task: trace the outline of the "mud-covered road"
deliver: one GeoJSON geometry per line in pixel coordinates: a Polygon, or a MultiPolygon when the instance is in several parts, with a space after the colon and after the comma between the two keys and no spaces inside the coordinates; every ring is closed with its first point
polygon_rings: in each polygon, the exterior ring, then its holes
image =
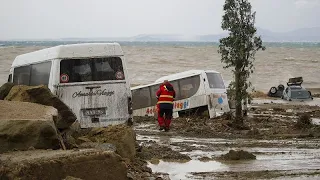
{"type": "Polygon", "coordinates": [[[157,173],[164,179],[320,179],[320,129],[319,125],[320,113],[320,108],[316,103],[320,101],[317,99],[310,104],[304,103],[289,103],[281,101],[269,99],[269,100],[254,100],[249,114],[244,123],[248,126],[241,130],[237,130],[232,127],[230,122],[226,117],[222,117],[210,120],[202,117],[195,117],[174,119],[170,132],[159,132],[155,118],[136,118],[135,129],[137,136],[137,140],[141,147],[139,154],[140,157],[148,161],[148,166],[152,169],[153,173],[157,173]],[[228,153],[229,150],[244,150],[252,153],[256,156],[256,160],[220,160],[219,157],[224,154],[228,153]],[[296,123],[304,115],[309,115],[311,124],[303,125],[296,123]]]}

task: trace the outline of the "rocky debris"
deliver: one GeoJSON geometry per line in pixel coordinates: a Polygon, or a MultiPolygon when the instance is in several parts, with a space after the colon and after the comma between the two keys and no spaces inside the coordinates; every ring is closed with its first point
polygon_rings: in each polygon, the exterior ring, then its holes
{"type": "Polygon", "coordinates": [[[18,86],[13,86],[9,93],[6,97],[5,100],[12,101],[31,102],[53,107],[57,109],[58,111],[58,118],[56,118],[56,127],[60,130],[66,129],[72,125],[75,122],[76,118],[75,114],[73,113],[71,109],[56,96],[51,93],[50,89],[49,89],[45,86],[32,86],[16,85],[18,86]]]}
{"type": "Polygon", "coordinates": [[[61,150],[50,150],[42,151],[37,150],[33,151],[17,152],[7,154],[2,154],[0,158],[3,163],[0,166],[0,179],[18,179],[22,180],[37,179],[60,180],[61,179],[72,179],[71,177],[78,179],[95,179],[99,180],[108,179],[116,179],[123,180],[127,179],[127,169],[126,164],[119,155],[113,152],[93,150],[87,150],[77,151],[69,150],[65,151],[61,150]]]}
{"type": "Polygon", "coordinates": [[[251,153],[250,153],[246,151],[241,150],[239,151],[231,150],[226,154],[221,156],[217,159],[224,160],[255,160],[256,158],[256,156],[251,153]]]}
{"type": "Polygon", "coordinates": [[[7,83],[3,84],[0,88],[0,100],[4,100],[6,96],[7,96],[11,89],[14,85],[13,83],[7,83]]]}
{"type": "Polygon", "coordinates": [[[307,128],[313,127],[312,126],[312,120],[310,116],[310,114],[306,113],[304,113],[300,115],[295,125],[295,127],[300,129],[307,128]]]}
{"type": "Polygon", "coordinates": [[[206,157],[203,157],[199,158],[199,161],[206,162],[213,160],[212,159],[208,157],[204,156],[206,157]]]}
{"type": "Polygon", "coordinates": [[[85,136],[79,137],[78,140],[86,141],[89,140],[92,142],[103,143],[108,143],[113,144],[116,148],[116,153],[118,153],[121,157],[130,159],[134,159],[136,153],[135,146],[136,140],[136,136],[134,131],[131,127],[124,125],[111,125],[104,128],[94,128],[85,136]]]}
{"type": "Polygon", "coordinates": [[[15,150],[26,150],[32,147],[38,149],[56,149],[60,147],[56,128],[54,124],[53,117],[57,116],[57,110],[54,108],[49,106],[45,106],[33,103],[23,102],[18,102],[6,101],[0,100],[0,153],[3,152],[15,150]]]}
{"type": "Polygon", "coordinates": [[[147,179],[152,179],[153,176],[151,168],[147,167],[147,163],[146,161],[139,158],[135,158],[135,159],[127,164],[128,166],[128,173],[127,175],[128,179],[138,180],[147,179]]]}

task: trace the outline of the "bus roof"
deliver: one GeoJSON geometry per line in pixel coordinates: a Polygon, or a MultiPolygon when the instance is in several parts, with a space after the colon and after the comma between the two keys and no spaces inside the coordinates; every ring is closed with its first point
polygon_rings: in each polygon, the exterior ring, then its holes
{"type": "Polygon", "coordinates": [[[173,74],[166,76],[164,76],[156,80],[155,82],[159,83],[160,82],[164,82],[162,81],[166,80],[170,81],[179,79],[188,77],[196,75],[199,75],[203,73],[219,73],[219,72],[212,70],[191,70],[182,72],[174,74],[173,74]]]}
{"type": "Polygon", "coordinates": [[[40,62],[48,60],[56,59],[77,58],[92,57],[115,56],[123,56],[123,51],[118,43],[80,43],[82,44],[77,44],[61,45],[40,50],[20,55],[16,57],[11,66],[14,67],[40,62]]]}
{"type": "Polygon", "coordinates": [[[151,86],[159,84],[161,84],[157,82],[156,84],[155,82],[153,83],[147,84],[135,86],[130,88],[132,89],[131,90],[139,89],[142,88],[151,86]]]}
{"type": "Polygon", "coordinates": [[[158,79],[154,82],[149,84],[142,85],[131,87],[131,91],[132,90],[138,89],[155,85],[162,83],[165,80],[171,81],[184,78],[189,77],[196,75],[200,75],[202,73],[219,73],[219,72],[212,70],[188,70],[190,71],[186,71],[170,75],[166,76],[164,76],[158,79]]]}

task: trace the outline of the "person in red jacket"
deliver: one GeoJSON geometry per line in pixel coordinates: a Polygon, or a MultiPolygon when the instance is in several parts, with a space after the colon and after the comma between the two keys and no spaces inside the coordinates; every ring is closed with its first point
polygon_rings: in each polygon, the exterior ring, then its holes
{"type": "Polygon", "coordinates": [[[172,117],[173,111],[173,102],[176,94],[174,89],[172,85],[166,80],[160,85],[160,86],[157,92],[156,91],[156,96],[158,100],[157,104],[158,110],[158,121],[160,128],[159,130],[162,130],[169,131],[172,117]]]}

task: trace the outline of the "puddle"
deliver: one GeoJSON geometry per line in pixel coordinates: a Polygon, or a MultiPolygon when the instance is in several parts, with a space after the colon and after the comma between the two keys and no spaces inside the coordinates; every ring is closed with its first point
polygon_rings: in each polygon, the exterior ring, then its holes
{"type": "Polygon", "coordinates": [[[141,135],[137,134],[137,140],[143,142],[154,141],[160,144],[166,145],[170,145],[172,143],[185,143],[192,147],[206,147],[209,145],[223,145],[227,144],[230,146],[234,145],[239,144],[250,146],[253,144],[268,144],[277,145],[277,144],[281,145],[285,144],[286,145],[293,145],[297,146],[306,144],[314,146],[320,143],[320,139],[309,140],[307,141],[304,139],[281,140],[266,140],[244,139],[236,139],[230,140],[232,139],[212,138],[196,138],[176,137],[178,136],[172,137],[167,136],[145,135],[141,135]]]}
{"type": "Polygon", "coordinates": [[[169,162],[159,161],[161,162],[157,165],[153,165],[155,164],[148,163],[148,165],[152,170],[154,172],[159,172],[168,173],[171,180],[186,179],[194,179],[190,173],[193,172],[203,172],[220,171],[224,171],[228,170],[228,166],[216,161],[202,162],[198,160],[192,160],[185,163],[169,162]]]}
{"type": "Polygon", "coordinates": [[[292,113],[293,111],[293,109],[287,109],[286,112],[288,113],[292,113]]]}
{"type": "Polygon", "coordinates": [[[249,149],[246,149],[252,152],[257,151],[260,153],[264,153],[266,154],[258,155],[256,154],[257,159],[249,161],[220,161],[222,162],[214,161],[202,162],[193,158],[206,157],[210,157],[224,154],[228,151],[214,151],[216,152],[194,151],[182,154],[188,154],[194,159],[186,163],[170,162],[166,162],[162,161],[157,165],[152,164],[148,162],[148,166],[155,172],[168,173],[170,178],[173,180],[176,179],[194,179],[191,173],[196,172],[221,172],[230,171],[234,172],[257,171],[277,171],[282,170],[286,171],[291,170],[314,170],[319,169],[320,157],[320,151],[312,149],[301,149],[279,148],[253,148],[249,149]]]}
{"type": "Polygon", "coordinates": [[[252,100],[252,105],[257,104],[273,104],[271,103],[278,104],[282,104],[299,105],[305,105],[316,106],[320,106],[320,98],[314,98],[313,100],[303,101],[287,101],[280,99],[275,99],[277,100],[271,99],[273,100],[269,99],[257,99],[259,98],[252,100]]]}

